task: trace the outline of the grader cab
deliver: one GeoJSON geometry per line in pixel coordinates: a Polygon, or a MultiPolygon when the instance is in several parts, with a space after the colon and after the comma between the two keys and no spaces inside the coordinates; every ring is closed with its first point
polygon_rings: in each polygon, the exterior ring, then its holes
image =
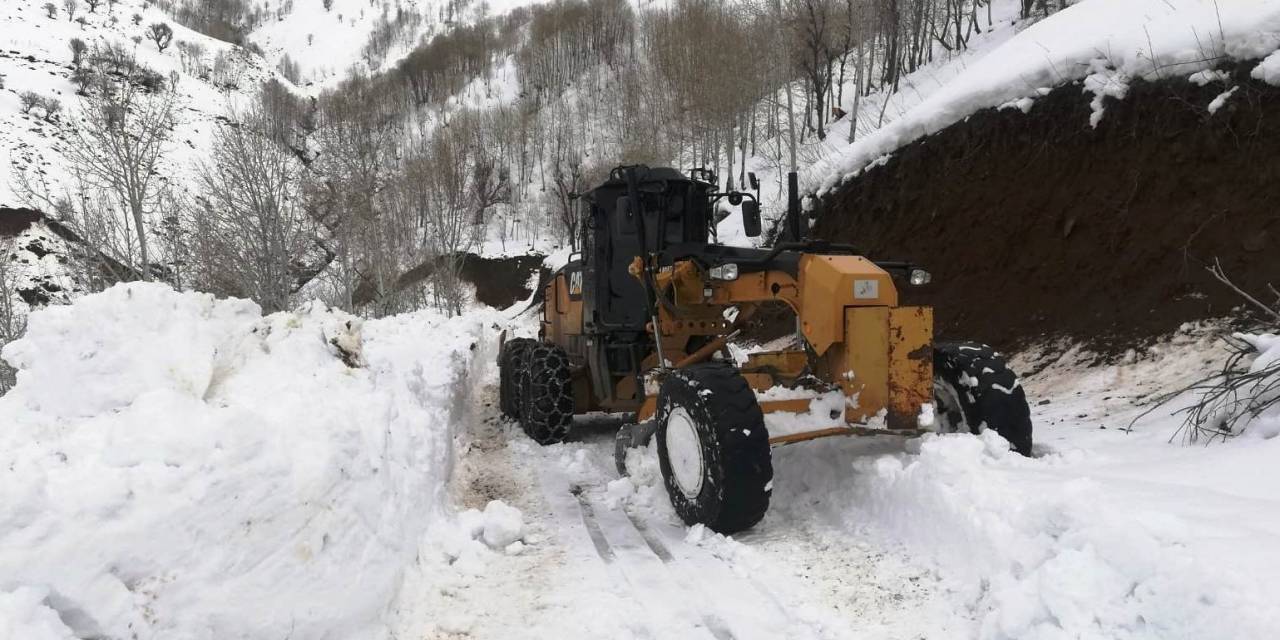
{"type": "Polygon", "coordinates": [[[934,342],[931,307],[899,305],[898,286],[926,285],[930,274],[909,263],[868,260],[850,247],[803,240],[793,176],[787,228],[791,239],[768,248],[729,247],[716,242],[717,207],[721,200],[741,207],[745,234],[758,237],[761,230],[759,199],[750,192],[721,192],[712,173],[636,166],[615,168],[608,180],[579,199],[583,217],[581,251],[546,284],[539,338],[505,340],[499,355],[502,409],[540,444],[556,443],[567,437],[574,415],[598,411],[632,415],[617,437],[618,468],[624,473],[629,449],[647,444],[656,433],[660,465],[673,506],[684,520],[728,534],[755,525],[766,512],[772,484],[771,447],[831,436],[996,430],[1020,453],[1030,454],[1031,427],[1025,394],[999,355],[983,344],[934,342]],[[735,361],[728,347],[764,305],[784,305],[796,318],[796,339],[783,349],[753,352],[735,361]],[[765,413],[786,416],[787,420],[766,420],[765,413]]]}

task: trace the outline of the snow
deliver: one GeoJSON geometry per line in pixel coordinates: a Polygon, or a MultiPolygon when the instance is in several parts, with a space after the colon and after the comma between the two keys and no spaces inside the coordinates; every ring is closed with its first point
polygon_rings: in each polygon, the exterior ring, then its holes
{"type": "Polygon", "coordinates": [[[1280,75],[1280,0],[1240,0],[1228,3],[1209,0],[1083,0],[1013,35],[1007,19],[1013,3],[994,5],[1002,12],[1001,25],[978,40],[968,53],[917,72],[909,81],[926,85],[923,93],[913,90],[897,102],[902,115],[850,144],[843,144],[848,125],[833,128],[818,152],[823,155],[804,172],[803,181],[821,195],[900,147],[960,121],[978,111],[1036,97],[1039,89],[1083,81],[1083,90],[1095,96],[1090,124],[1096,126],[1105,115],[1105,98],[1122,98],[1133,79],[1151,80],[1193,76],[1230,60],[1266,59],[1253,76],[1273,84],[1280,75]],[[935,81],[938,74],[951,79],[935,81]]]}
{"type": "MultiPolygon", "coordinates": [[[[838,439],[775,450],[775,517],[790,523],[834,519],[837,530],[903,550],[939,574],[956,613],[971,618],[962,637],[993,638],[1109,637],[1132,638],[1269,637],[1280,620],[1280,609],[1263,595],[1280,568],[1280,555],[1266,542],[1280,532],[1280,513],[1271,494],[1276,439],[1240,440],[1210,447],[1184,447],[1168,443],[1181,417],[1169,414],[1184,402],[1146,417],[1129,434],[1123,430],[1151,398],[1199,377],[1223,358],[1223,350],[1206,334],[1193,331],[1156,346],[1151,355],[1108,367],[1088,368],[1089,355],[1071,351],[1040,365],[1044,370],[1025,379],[1037,432],[1037,458],[1018,457],[996,434],[928,436],[916,441],[838,439]],[[803,505],[818,495],[835,502],[824,515],[803,505]]],[[[1024,353],[1015,366],[1029,370],[1038,357],[1024,353]]]]}
{"type": "MultiPolygon", "coordinates": [[[[478,317],[447,320],[426,312],[365,323],[319,305],[263,317],[253,303],[172,291],[163,285],[123,284],[64,306],[34,312],[27,337],[5,347],[4,357],[20,368],[17,388],[0,401],[0,503],[0,626],[47,627],[43,637],[214,638],[228,637],[380,637],[386,627],[384,616],[428,526],[446,516],[445,484],[451,470],[453,429],[467,394],[471,345],[481,330],[478,317]],[[349,367],[339,346],[356,351],[364,366],[349,367]]],[[[517,515],[495,508],[491,536],[499,543],[518,531],[517,515]]]]}
{"type": "MultiPolygon", "coordinates": [[[[1237,336],[1252,345],[1258,353],[1250,364],[1249,373],[1258,373],[1277,366],[1280,361],[1280,336],[1268,333],[1261,334],[1237,334],[1237,336]]],[[[1280,436],[1280,404],[1254,415],[1246,416],[1235,423],[1237,430],[1251,438],[1271,439],[1280,436]]],[[[1280,392],[1276,388],[1280,383],[1276,376],[1272,375],[1259,381],[1244,391],[1258,406],[1280,396],[1280,392]]]]}
{"type": "Polygon", "coordinates": [[[177,123],[169,141],[167,158],[161,164],[161,174],[185,189],[193,160],[207,156],[214,127],[228,104],[239,103],[256,92],[260,82],[273,78],[291,86],[267,61],[247,51],[183,27],[151,3],[140,0],[120,0],[110,13],[105,5],[92,14],[82,2],[77,17],[86,20],[83,25],[66,20],[60,5],[57,19],[47,18],[41,1],[0,2],[0,74],[5,76],[5,89],[0,91],[0,172],[0,207],[24,205],[15,173],[22,169],[47,182],[53,195],[59,196],[74,185],[62,156],[66,127],[74,126],[81,100],[71,79],[73,68],[68,44],[73,37],[83,40],[91,50],[98,45],[119,44],[135,55],[138,61],[167,79],[176,73],[178,84],[165,90],[174,92],[177,123]],[[217,86],[217,74],[203,74],[185,62],[179,46],[183,41],[199,45],[206,53],[196,64],[211,68],[217,55],[226,53],[227,79],[234,79],[235,89],[217,86]],[[30,114],[20,114],[18,95],[29,90],[62,101],[64,112],[52,123],[30,114]],[[147,28],[156,21],[170,24],[175,34],[172,46],[162,52],[144,36],[147,28]],[[130,17],[136,13],[144,17],[138,26],[130,17]]]}
{"type": "Polygon", "coordinates": [[[438,26],[437,13],[441,4],[430,0],[402,0],[393,11],[389,5],[375,5],[363,0],[333,0],[331,8],[326,10],[321,1],[289,3],[289,10],[257,27],[249,39],[263,50],[275,66],[286,56],[299,66],[302,81],[313,91],[339,82],[353,70],[365,73],[392,65],[410,51],[422,37],[427,36],[438,26]],[[394,20],[398,9],[422,18],[391,47],[385,59],[374,59],[364,55],[371,36],[384,20],[394,20]]]}
{"type": "Polygon", "coordinates": [[[1276,51],[1265,58],[1259,65],[1255,67],[1251,73],[1251,77],[1275,86],[1280,86],[1280,51],[1276,51]]]}
{"type": "MultiPolygon", "coordinates": [[[[578,422],[571,442],[540,448],[495,414],[493,348],[500,328],[532,330],[535,320],[479,309],[449,320],[429,311],[367,321],[315,304],[264,317],[253,304],[132,283],[33,314],[30,334],[2,354],[21,369],[18,387],[0,406],[0,638],[440,637],[689,637],[726,624],[735,637],[1176,638],[1269,638],[1280,625],[1280,606],[1268,595],[1280,570],[1280,509],[1274,495],[1280,409],[1256,417],[1241,438],[1203,448],[1170,444],[1188,397],[1129,426],[1153,398],[1212,371],[1224,356],[1211,327],[1196,326],[1108,367],[1069,345],[1013,356],[1034,409],[1036,458],[1016,456],[996,434],[828,439],[774,450],[773,507],[760,526],[731,538],[679,523],[667,499],[654,444],[628,453],[629,478],[613,474],[613,425],[597,416],[578,422]],[[613,560],[599,556],[581,505],[591,506],[613,560]]],[[[1134,78],[1175,77],[1224,85],[1210,112],[1230,103],[1230,78],[1205,59],[1263,59],[1253,77],[1280,85],[1280,0],[1088,0],[1025,29],[1013,22],[1013,2],[996,3],[996,28],[974,38],[969,53],[928,67],[904,81],[903,92],[865,98],[857,143],[847,146],[848,118],[807,151],[817,160],[805,182],[828,188],[910,142],[988,106],[1031,111],[1048,87],[1076,81],[1095,98],[1092,125],[1105,120],[1107,99],[1121,99],[1134,78]]],[[[37,161],[57,176],[57,127],[17,114],[16,88],[70,96],[64,41],[81,28],[41,18],[33,3],[0,8],[7,43],[38,62],[0,56],[11,89],[0,93],[0,161],[37,161]]],[[[275,61],[288,52],[321,87],[354,63],[378,16],[361,1],[337,0],[333,16],[308,2],[254,34],[275,61]],[[323,28],[335,35],[318,57],[304,35],[323,28]]],[[[201,152],[222,92],[184,75],[180,84],[187,118],[174,139],[192,143],[171,169],[201,152]]],[[[769,414],[771,436],[840,424],[845,399],[831,393],[812,401],[808,414],[769,414]]],[[[50,257],[25,248],[29,241],[60,242],[39,224],[19,238],[19,257],[32,284],[53,277],[65,290],[77,287],[50,257]]],[[[513,98],[509,59],[455,98],[463,106],[503,105],[513,98]]],[[[486,254],[546,249],[553,269],[571,256],[546,239],[485,239],[486,254]]],[[[1280,360],[1280,337],[1259,333],[1254,370],[1280,360]]],[[[90,14],[87,37],[126,39],[131,26],[110,27],[90,14]]],[[[736,212],[720,226],[721,238],[747,244],[736,212]]],[[[164,72],[177,67],[171,55],[147,50],[144,60],[164,72]]],[[[245,64],[254,80],[271,76],[270,63],[252,56],[245,64]]],[[[764,399],[797,396],[779,388],[764,399]]]]}
{"type": "Polygon", "coordinates": [[[1207,109],[1210,114],[1216,113],[1239,88],[1237,85],[1220,94],[1211,101],[1208,106],[1207,109]]]}
{"type": "Polygon", "coordinates": [[[758,394],[758,400],[763,402],[779,400],[811,398],[806,412],[777,412],[765,414],[764,418],[766,427],[770,436],[788,435],[828,428],[845,426],[845,409],[848,401],[842,392],[836,390],[824,392],[816,395],[812,392],[800,393],[780,387],[775,387],[758,394]]]}
{"type": "MultiPolygon", "coordinates": [[[[831,439],[774,449],[773,507],[759,526],[732,538],[681,524],[670,507],[653,444],[629,454],[627,479],[612,473],[613,424],[599,415],[580,421],[570,442],[541,448],[493,413],[495,335],[537,322],[479,308],[453,320],[424,312],[365,322],[315,304],[265,317],[250,303],[132,283],[31,315],[32,331],[3,354],[21,368],[18,388],[0,401],[0,500],[0,636],[29,638],[114,637],[427,637],[454,632],[496,639],[520,628],[533,637],[681,636],[722,622],[736,637],[1185,638],[1267,638],[1280,621],[1280,607],[1265,595],[1280,567],[1280,512],[1273,495],[1280,409],[1262,415],[1238,439],[1208,447],[1170,444],[1185,399],[1126,428],[1151,399],[1214,370],[1225,355],[1213,325],[1197,325],[1111,366],[1087,367],[1095,356],[1064,345],[1012,357],[1033,405],[1037,457],[1019,457],[994,433],[831,439]],[[613,561],[598,557],[586,521],[597,526],[613,561]]],[[[1252,333],[1256,370],[1280,359],[1280,336],[1252,333]]]]}
{"type": "Polygon", "coordinates": [[[483,513],[483,521],[482,540],[492,549],[504,549],[520,540],[523,532],[523,519],[520,510],[509,506],[499,500],[494,500],[487,505],[483,513]]]}

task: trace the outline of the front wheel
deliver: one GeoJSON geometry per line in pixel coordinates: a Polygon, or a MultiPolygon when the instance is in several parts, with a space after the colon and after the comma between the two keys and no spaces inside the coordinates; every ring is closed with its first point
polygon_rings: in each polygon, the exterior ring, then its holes
{"type": "Polygon", "coordinates": [[[729,534],[751,527],[762,519],[768,507],[772,483],[771,453],[763,417],[753,391],[736,369],[722,363],[704,363],[671,372],[660,385],[657,414],[659,463],[674,510],[688,524],[702,523],[716,532],[729,534]]]}
{"type": "Polygon", "coordinates": [[[999,355],[989,346],[978,343],[936,343],[934,347],[934,362],[935,430],[944,433],[968,432],[976,434],[991,428],[1008,441],[1012,448],[1023,455],[1030,456],[1032,447],[1032,429],[1029,406],[1019,380],[999,355]]]}

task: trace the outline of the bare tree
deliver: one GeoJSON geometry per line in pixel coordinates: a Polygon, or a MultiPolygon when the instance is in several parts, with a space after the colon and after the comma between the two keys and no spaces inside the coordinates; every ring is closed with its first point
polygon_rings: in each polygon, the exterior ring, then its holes
{"type": "Polygon", "coordinates": [[[433,294],[437,308],[454,315],[462,314],[462,292],[461,269],[467,252],[473,248],[477,240],[472,211],[475,205],[471,197],[474,191],[468,183],[470,175],[467,151],[454,132],[447,130],[436,135],[424,151],[431,170],[432,195],[424,212],[425,246],[429,254],[437,257],[438,265],[434,280],[433,294]]]}
{"type": "Polygon", "coordinates": [[[271,312],[287,309],[296,283],[294,266],[303,260],[313,234],[313,226],[304,209],[300,185],[304,168],[295,156],[269,137],[270,122],[259,106],[246,113],[230,113],[233,124],[224,124],[216,130],[210,159],[197,163],[196,173],[202,200],[190,212],[193,218],[187,227],[195,230],[192,241],[197,256],[202,288],[249,297],[271,312]]]}
{"type": "MultiPolygon", "coordinates": [[[[79,175],[90,192],[81,194],[82,199],[97,203],[96,208],[129,218],[129,225],[136,239],[137,261],[125,263],[142,279],[151,279],[147,240],[148,220],[166,197],[166,184],[157,171],[175,122],[172,92],[151,93],[127,79],[119,82],[104,81],[85,97],[79,116],[68,131],[65,155],[75,174],[79,175]]],[[[129,255],[115,258],[128,259],[129,255]]]]}
{"type": "Polygon", "coordinates": [[[148,30],[147,37],[154,42],[155,42],[160,52],[163,52],[172,42],[174,35],[172,28],[166,23],[158,23],[151,24],[148,30]]]}
{"type": "Polygon", "coordinates": [[[815,119],[815,130],[819,139],[825,138],[824,121],[827,116],[827,89],[830,84],[836,55],[834,40],[837,29],[833,28],[833,16],[836,12],[830,0],[792,0],[792,9],[796,33],[796,45],[801,51],[796,57],[800,71],[804,74],[813,97],[813,115],[815,119]]]}
{"type": "Polygon", "coordinates": [[[85,54],[88,48],[85,42],[78,38],[72,38],[69,42],[69,47],[71,51],[73,65],[78,69],[80,68],[85,54]]]}
{"type": "Polygon", "coordinates": [[[581,188],[582,170],[582,159],[575,155],[565,155],[557,154],[553,159],[552,174],[555,187],[554,192],[557,206],[556,213],[562,230],[572,246],[577,247],[579,219],[574,204],[574,197],[581,188]]]}
{"type": "Polygon", "coordinates": [[[399,268],[384,258],[376,225],[382,211],[380,204],[381,195],[393,182],[393,157],[401,123],[387,97],[368,77],[356,76],[346,82],[341,89],[322,98],[320,102],[321,117],[317,137],[321,151],[317,167],[327,179],[325,188],[317,193],[315,215],[332,235],[342,292],[336,301],[344,308],[353,309],[356,289],[368,285],[381,292],[393,289],[399,268]]]}
{"type": "Polygon", "coordinates": [[[79,6],[77,0],[63,0],[63,7],[67,17],[68,21],[73,21],[79,6]]]}

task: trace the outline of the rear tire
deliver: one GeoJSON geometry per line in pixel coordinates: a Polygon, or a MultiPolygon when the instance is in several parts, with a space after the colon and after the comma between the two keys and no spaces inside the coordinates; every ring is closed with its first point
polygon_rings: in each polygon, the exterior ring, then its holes
{"type": "Polygon", "coordinates": [[[547,343],[536,343],[526,350],[526,357],[516,363],[522,366],[520,370],[520,421],[523,429],[528,436],[540,444],[545,445],[562,442],[568,435],[571,426],[575,408],[572,390],[572,379],[568,355],[561,347],[547,343]]]}
{"type": "Polygon", "coordinates": [[[993,429],[1010,443],[1011,448],[1029,457],[1032,447],[1032,427],[1029,408],[1024,391],[1017,377],[998,354],[989,346],[978,343],[936,343],[934,347],[935,430],[945,433],[958,432],[980,433],[984,429],[993,429]]]}
{"type": "Polygon", "coordinates": [[[503,415],[512,419],[519,419],[521,400],[519,389],[519,374],[524,368],[524,361],[528,351],[538,341],[528,338],[516,338],[504,343],[499,358],[499,406],[503,415]]]}
{"type": "Polygon", "coordinates": [[[701,523],[719,533],[730,534],[749,528],[759,522],[767,511],[772,485],[772,463],[767,430],[753,390],[734,367],[720,363],[702,363],[671,372],[660,386],[657,413],[659,462],[669,496],[677,514],[689,525],[701,523]]]}

